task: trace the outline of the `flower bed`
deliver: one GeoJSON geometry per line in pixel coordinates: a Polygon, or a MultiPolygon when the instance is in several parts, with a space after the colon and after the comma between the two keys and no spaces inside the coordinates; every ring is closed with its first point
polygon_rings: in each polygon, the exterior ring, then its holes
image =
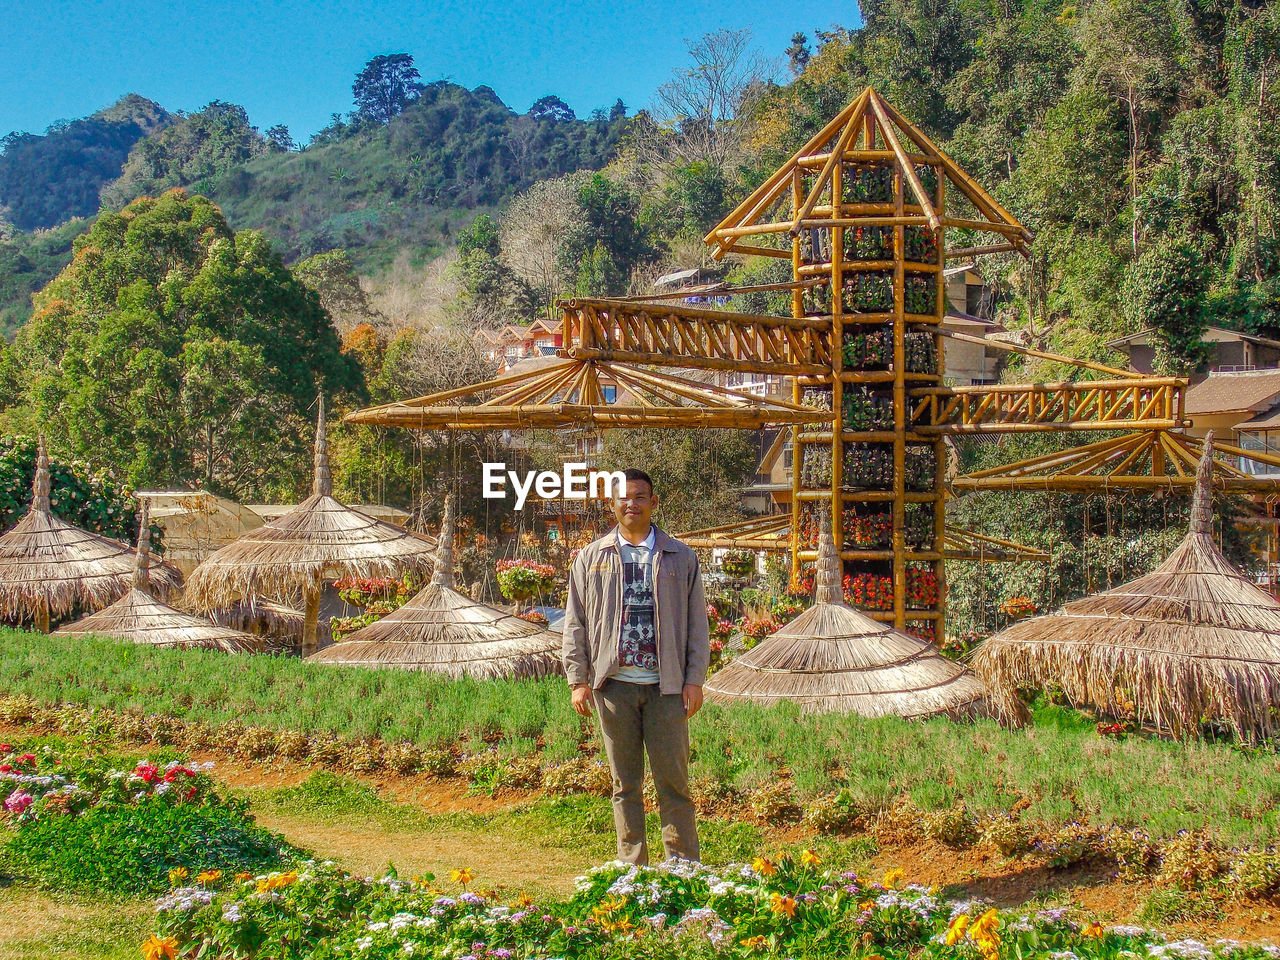
{"type": "Polygon", "coordinates": [[[805,288],[803,292],[803,302],[805,314],[809,316],[826,316],[831,314],[833,301],[830,284],[825,282],[819,285],[805,288]]]}
{"type": "Polygon", "coordinates": [[[721,568],[726,575],[735,578],[746,578],[752,576],[756,571],[756,556],[752,551],[746,550],[727,551],[721,560],[721,568]]]}
{"type": "Polygon", "coordinates": [[[892,203],[894,190],[894,169],[889,165],[858,163],[860,164],[845,164],[842,171],[842,190],[843,202],[852,204],[873,203],[892,203]]]}
{"type": "Polygon", "coordinates": [[[894,597],[894,587],[892,577],[866,573],[845,575],[843,583],[845,598],[848,603],[860,609],[878,611],[889,611],[893,609],[894,597]]]}
{"type": "Polygon", "coordinates": [[[258,960],[292,960],[309,957],[393,960],[410,957],[456,960],[524,960],[528,958],[651,958],[783,956],[868,958],[878,956],[983,960],[1067,960],[1078,957],[1093,960],[1259,960],[1276,957],[1276,948],[1224,940],[1212,945],[1187,940],[1171,941],[1156,931],[1136,926],[1107,926],[1083,916],[1073,920],[1065,909],[998,910],[982,899],[954,900],[918,884],[903,884],[903,870],[891,870],[879,879],[822,869],[822,859],[807,849],[797,857],[759,858],[719,869],[679,860],[648,868],[610,863],[579,877],[569,900],[538,902],[523,896],[510,900],[474,887],[473,870],[453,869],[447,884],[428,876],[406,881],[392,874],[376,879],[353,876],[328,863],[308,862],[289,872],[216,880],[178,889],[157,901],[157,934],[143,947],[155,956],[254,957],[258,960]]]}
{"type": "Polygon", "coordinates": [[[893,448],[889,445],[870,443],[845,443],[844,448],[842,487],[850,489],[871,488],[869,489],[890,489],[893,483],[893,448]]]}
{"type": "Polygon", "coordinates": [[[904,507],[904,542],[910,548],[919,549],[932,546],[934,534],[934,511],[932,505],[916,503],[906,503],[904,507]]]}
{"type": "Polygon", "coordinates": [[[801,487],[807,489],[818,489],[829,488],[832,480],[832,454],[830,446],[809,444],[804,446],[801,461],[801,487]]]}
{"type": "Polygon", "coordinates": [[[933,230],[926,226],[909,225],[904,228],[904,246],[905,260],[932,264],[937,263],[937,241],[933,230]]]}
{"type": "Polygon", "coordinates": [[[911,331],[904,336],[904,366],[907,373],[922,374],[934,374],[938,373],[936,346],[933,335],[925,332],[911,331]]]}
{"type": "Polygon", "coordinates": [[[345,604],[363,609],[365,613],[347,617],[333,617],[330,622],[330,628],[335,642],[397,610],[411,599],[422,585],[407,574],[403,578],[387,577],[345,578],[333,581],[333,586],[345,604]]]}
{"type": "Polygon", "coordinates": [[[892,357],[892,334],[887,328],[868,331],[845,332],[843,340],[843,365],[850,370],[881,370],[890,368],[892,357]]]}
{"type": "Polygon", "coordinates": [[[933,489],[937,465],[935,449],[932,445],[916,444],[905,447],[904,467],[905,471],[905,484],[908,490],[925,491],[933,489]]]}
{"type": "Polygon", "coordinates": [[[845,261],[852,262],[886,261],[893,259],[893,228],[886,226],[862,226],[844,229],[845,261]]]}
{"type": "Polygon", "coordinates": [[[556,572],[554,567],[550,564],[529,559],[499,560],[496,565],[496,577],[503,596],[510,600],[519,601],[528,600],[550,591],[555,585],[556,572]]]}
{"type": "Polygon", "coordinates": [[[868,271],[849,274],[845,277],[843,291],[843,305],[846,313],[890,313],[894,308],[893,274],[889,271],[868,271]]]}
{"type": "Polygon", "coordinates": [[[0,757],[0,793],[3,797],[3,820],[11,832],[4,846],[4,856],[15,872],[47,887],[129,894],[164,889],[172,871],[202,873],[260,868],[276,864],[294,852],[283,839],[253,824],[242,801],[219,797],[206,773],[212,764],[192,767],[173,761],[162,766],[144,761],[129,769],[114,769],[101,758],[61,760],[50,751],[18,753],[11,750],[0,757]]]}
{"type": "MultiPolygon", "coordinates": [[[[804,406],[816,410],[831,411],[833,403],[833,390],[829,387],[806,387],[802,390],[800,403],[804,406]]],[[[801,425],[801,432],[818,432],[829,431],[831,427],[830,423],[815,422],[801,425]]]]}
{"type": "Polygon", "coordinates": [[[904,312],[909,314],[934,315],[937,311],[938,280],[936,274],[911,272],[907,271],[904,276],[904,312]]]}
{"type": "Polygon", "coordinates": [[[908,609],[928,609],[937,605],[939,598],[939,588],[936,574],[929,568],[913,566],[908,566],[906,570],[906,592],[905,603],[908,609]]]}
{"type": "Polygon", "coordinates": [[[857,431],[889,430],[894,427],[894,409],[891,397],[875,395],[869,388],[850,385],[843,398],[843,424],[846,429],[857,431]]]}

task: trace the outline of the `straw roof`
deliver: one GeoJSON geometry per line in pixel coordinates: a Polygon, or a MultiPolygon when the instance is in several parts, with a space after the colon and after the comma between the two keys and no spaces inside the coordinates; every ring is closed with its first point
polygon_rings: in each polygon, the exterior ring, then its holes
{"type": "Polygon", "coordinates": [[[321,400],[317,425],[313,495],[289,512],[254,529],[209,556],[188,578],[183,605],[199,610],[212,610],[227,607],[239,600],[257,595],[289,599],[317,590],[324,579],[346,576],[366,577],[398,575],[407,569],[427,569],[433,543],[426,538],[353,510],[333,498],[328,459],[325,414],[321,400]]]}
{"type": "Polygon", "coordinates": [[[150,540],[147,504],[144,499],[140,533],[132,584],[126,594],[106,608],[54,631],[59,635],[93,635],[115,638],[153,646],[214,649],[232,653],[254,651],[258,645],[255,638],[204,619],[184,613],[156,599],[150,594],[148,573],[150,540]]]}
{"type": "Polygon", "coordinates": [[[431,582],[402,608],[307,658],[313,662],[371,667],[392,667],[441,673],[456,677],[467,675],[478,678],[539,676],[561,672],[560,637],[532,623],[473,600],[454,589],[452,497],[447,499],[439,544],[439,551],[431,582]]]}
{"type": "Polygon", "coordinates": [[[1236,570],[1219,550],[1212,537],[1212,489],[1213,441],[1210,433],[1199,464],[1189,532],[1156,571],[1114,589],[1069,603],[1052,614],[1020,621],[987,640],[976,650],[971,664],[991,688],[998,707],[1006,710],[1016,699],[1016,688],[1041,688],[1050,682],[1059,684],[1073,703],[1092,705],[1105,712],[1118,712],[1127,700],[1135,704],[1139,719],[1179,736],[1195,735],[1202,720],[1222,720],[1247,739],[1270,735],[1275,726],[1271,713],[1280,702],[1280,603],[1236,570]]]}
{"type": "Polygon", "coordinates": [[[873,717],[893,715],[915,719],[941,714],[960,717],[984,712],[984,688],[977,678],[942,654],[931,644],[864,615],[844,602],[841,586],[841,566],[828,523],[822,523],[814,605],[752,649],[735,658],[708,679],[705,689],[711,701],[723,703],[746,700],[765,704],[789,699],[808,711],[842,711],[873,717]]]}
{"type": "Polygon", "coordinates": [[[238,601],[228,607],[210,612],[207,617],[215,623],[247,633],[258,633],[297,641],[301,640],[304,627],[304,612],[262,597],[252,597],[247,600],[238,601]]]}
{"type": "Polygon", "coordinates": [[[346,417],[347,422],[424,429],[551,429],[570,426],[622,427],[716,427],[757,429],[769,423],[799,423],[830,419],[830,413],[779,399],[767,399],[668,373],[594,360],[555,359],[478,384],[356,411],[346,417]],[[616,387],[616,402],[605,401],[605,387],[616,387]],[[459,402],[486,393],[487,399],[459,402]]]}
{"type": "MultiPolygon", "coordinates": [[[[25,614],[65,616],[80,608],[98,609],[114,601],[130,588],[135,566],[134,550],[122,542],[82,530],[51,513],[49,460],[41,440],[37,460],[33,499],[29,511],[14,527],[0,537],[0,615],[16,618],[25,614]]],[[[164,595],[177,590],[183,580],[180,571],[169,565],[148,559],[156,588],[164,595]]]]}

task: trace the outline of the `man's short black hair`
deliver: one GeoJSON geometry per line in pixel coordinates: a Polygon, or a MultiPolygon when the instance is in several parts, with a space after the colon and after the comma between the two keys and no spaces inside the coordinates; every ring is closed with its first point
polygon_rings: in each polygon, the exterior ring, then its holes
{"type": "Polygon", "coordinates": [[[624,475],[626,481],[644,481],[649,487],[651,495],[654,491],[654,485],[652,480],[648,473],[640,469],[632,468],[623,471],[624,475]]]}

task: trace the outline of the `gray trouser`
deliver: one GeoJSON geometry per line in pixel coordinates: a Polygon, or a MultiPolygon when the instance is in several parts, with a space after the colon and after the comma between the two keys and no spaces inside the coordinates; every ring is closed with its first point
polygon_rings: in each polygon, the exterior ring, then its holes
{"type": "Polygon", "coordinates": [[[688,785],[689,737],[682,695],[661,695],[657,684],[645,685],[608,679],[593,695],[599,712],[603,741],[613,777],[613,807],[619,860],[643,865],[648,863],[643,803],[644,755],[647,751],[656,789],[662,825],[662,838],[666,856],[699,860],[695,809],[688,785]]]}

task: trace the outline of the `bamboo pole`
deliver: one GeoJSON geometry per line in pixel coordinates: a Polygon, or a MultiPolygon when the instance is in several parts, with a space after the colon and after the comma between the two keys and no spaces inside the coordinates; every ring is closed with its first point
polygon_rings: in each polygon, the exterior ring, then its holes
{"type": "MultiPolygon", "coordinates": [[[[905,344],[905,227],[900,224],[893,227],[894,272],[893,277],[894,317],[892,326],[893,346],[893,413],[894,417],[892,535],[893,624],[902,630],[906,624],[906,567],[904,538],[905,518],[905,443],[906,421],[905,344]]],[[[903,177],[909,171],[900,165],[895,167],[893,185],[896,213],[901,214],[904,201],[903,177]]],[[[884,137],[895,151],[902,152],[886,122],[883,114],[877,107],[876,111],[884,137]]],[[[918,182],[913,166],[908,174],[918,182]]]]}
{"type": "Polygon", "coordinates": [[[33,612],[34,622],[34,630],[39,633],[48,634],[50,631],[50,614],[47,601],[42,599],[37,604],[33,612]]]}
{"type": "Polygon", "coordinates": [[[317,581],[306,588],[304,596],[304,625],[301,646],[301,655],[304,660],[316,652],[318,644],[318,622],[321,593],[321,581],[317,581]]]}
{"type": "MultiPolygon", "coordinates": [[[[934,511],[933,551],[940,555],[932,563],[937,585],[937,598],[934,608],[938,615],[937,630],[943,635],[934,637],[940,644],[945,638],[947,599],[947,581],[945,561],[946,545],[946,444],[940,435],[934,442],[935,468],[934,491],[935,496],[934,511]]],[[[947,311],[947,293],[945,276],[940,272],[935,279],[937,285],[935,313],[940,324],[947,311]]],[[[936,368],[940,375],[945,373],[945,341],[940,325],[932,335],[936,368]]],[[[941,169],[935,168],[937,181],[936,208],[940,216],[946,216],[946,177],[941,169]]],[[[946,260],[946,229],[938,229],[936,233],[937,264],[941,272],[946,260]]]]}
{"type": "MultiPolygon", "coordinates": [[[[802,475],[802,447],[799,441],[799,427],[794,425],[790,427],[792,449],[792,514],[796,518],[790,540],[790,552],[792,579],[798,581],[800,573],[799,540],[802,475]]],[[[793,279],[799,283],[802,260],[801,244],[798,234],[793,234],[791,238],[793,279]]],[[[802,177],[798,167],[792,171],[792,210],[798,209],[802,201],[802,177]]],[[[799,317],[804,315],[803,291],[797,288],[793,293],[792,306],[794,316],[799,317]]],[[[800,405],[802,397],[802,389],[799,377],[794,377],[793,382],[793,403],[800,405]]]]}

